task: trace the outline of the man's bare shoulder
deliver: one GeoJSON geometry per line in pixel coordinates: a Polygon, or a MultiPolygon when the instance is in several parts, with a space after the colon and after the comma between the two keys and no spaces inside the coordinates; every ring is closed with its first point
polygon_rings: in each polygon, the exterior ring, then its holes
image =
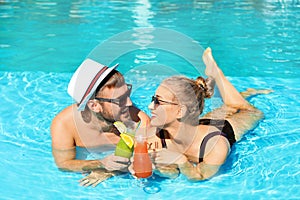
{"type": "Polygon", "coordinates": [[[65,108],[60,112],[57,114],[53,120],[54,122],[61,121],[65,121],[71,119],[69,118],[73,118],[73,109],[75,105],[73,105],[75,104],[71,105],[65,108]]]}
{"type": "Polygon", "coordinates": [[[66,130],[70,130],[70,127],[72,130],[72,125],[74,122],[74,106],[77,106],[74,104],[69,106],[68,106],[55,116],[52,122],[51,127],[51,132],[52,134],[58,131],[61,132],[61,131],[65,132],[69,132],[66,130]]]}
{"type": "Polygon", "coordinates": [[[75,105],[70,105],[57,114],[53,120],[51,126],[51,130],[52,144],[53,148],[58,149],[69,149],[74,147],[74,136],[76,132],[76,129],[74,121],[74,108],[77,109],[73,106],[75,105]]]}

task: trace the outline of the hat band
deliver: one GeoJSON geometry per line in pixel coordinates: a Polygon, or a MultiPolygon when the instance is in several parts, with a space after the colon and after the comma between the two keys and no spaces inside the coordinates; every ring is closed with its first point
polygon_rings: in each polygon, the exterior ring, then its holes
{"type": "Polygon", "coordinates": [[[107,66],[104,66],[96,75],[92,81],[91,82],[89,86],[81,100],[79,104],[83,103],[82,102],[85,98],[90,92],[99,78],[108,68],[107,66]]]}

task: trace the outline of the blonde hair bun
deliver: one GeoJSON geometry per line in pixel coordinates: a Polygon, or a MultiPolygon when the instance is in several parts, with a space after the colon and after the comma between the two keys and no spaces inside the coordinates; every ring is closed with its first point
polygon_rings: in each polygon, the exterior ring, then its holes
{"type": "Polygon", "coordinates": [[[214,94],[214,90],[215,82],[213,78],[209,77],[206,79],[202,78],[204,77],[199,76],[195,81],[196,85],[198,86],[198,88],[204,92],[204,96],[205,98],[209,98],[214,94]]]}

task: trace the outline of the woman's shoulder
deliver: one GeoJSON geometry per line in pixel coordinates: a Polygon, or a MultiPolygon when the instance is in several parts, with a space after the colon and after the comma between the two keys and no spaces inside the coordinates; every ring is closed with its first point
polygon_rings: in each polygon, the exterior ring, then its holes
{"type": "Polygon", "coordinates": [[[209,132],[203,140],[202,144],[203,144],[204,140],[206,144],[204,148],[205,148],[205,153],[203,159],[204,162],[209,164],[213,164],[217,165],[222,164],[224,163],[230,150],[230,145],[226,137],[223,136],[219,130],[216,131],[210,132],[209,132]]]}
{"type": "Polygon", "coordinates": [[[204,136],[208,135],[213,132],[219,131],[219,129],[218,128],[214,126],[208,125],[199,124],[198,126],[197,124],[197,133],[201,135],[202,137],[206,137],[204,136]]]}

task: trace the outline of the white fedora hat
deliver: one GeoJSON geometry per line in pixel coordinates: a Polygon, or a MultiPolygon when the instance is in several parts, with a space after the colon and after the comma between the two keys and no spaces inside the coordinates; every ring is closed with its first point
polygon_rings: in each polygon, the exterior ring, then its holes
{"type": "Polygon", "coordinates": [[[73,75],[69,83],[68,88],[68,93],[78,104],[78,109],[79,111],[83,111],[88,101],[91,97],[95,91],[96,89],[105,78],[114,69],[119,65],[117,64],[112,67],[108,67],[88,58],[88,59],[84,60],[83,62],[78,68],[73,75]]]}

